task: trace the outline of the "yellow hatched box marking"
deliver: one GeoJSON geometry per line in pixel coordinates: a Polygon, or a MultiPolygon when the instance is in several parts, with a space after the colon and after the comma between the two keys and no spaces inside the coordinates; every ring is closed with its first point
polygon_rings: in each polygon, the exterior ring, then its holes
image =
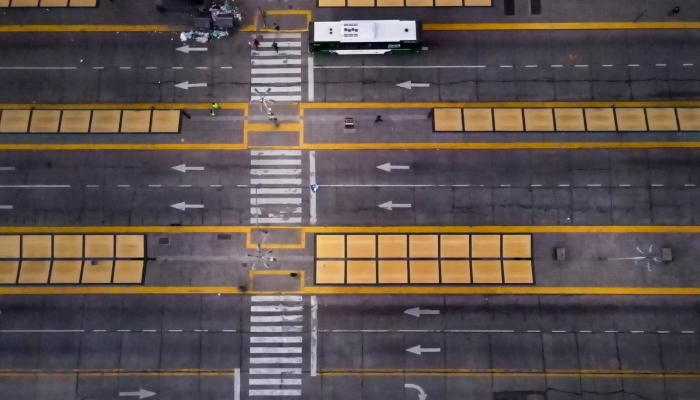
{"type": "Polygon", "coordinates": [[[583,111],[581,108],[555,108],[554,110],[556,126],[556,131],[585,131],[585,125],[583,111]]]}
{"type": "Polygon", "coordinates": [[[462,120],[462,109],[456,108],[437,108],[433,110],[434,126],[435,131],[463,131],[462,120]]]}
{"type": "Polygon", "coordinates": [[[316,235],[316,258],[345,258],[345,235],[316,235]]]}
{"type": "Polygon", "coordinates": [[[53,237],[54,243],[54,258],[83,258],[83,235],[56,235],[53,237]]]}
{"type": "Polygon", "coordinates": [[[15,284],[17,281],[17,277],[19,269],[19,261],[0,261],[0,284],[15,284]]]}
{"type": "Polygon", "coordinates": [[[27,132],[30,116],[30,110],[3,110],[0,119],[0,132],[5,133],[25,133],[27,132]]]}
{"type": "Polygon", "coordinates": [[[644,108],[616,108],[615,112],[617,123],[618,131],[647,131],[647,126],[644,108]]]}
{"type": "Polygon", "coordinates": [[[347,258],[376,258],[376,235],[346,235],[347,245],[347,258]]]}
{"type": "Polygon", "coordinates": [[[122,117],[121,132],[128,133],[148,133],[150,128],[151,114],[150,110],[145,111],[141,110],[123,110],[122,117]]]}
{"type": "Polygon", "coordinates": [[[440,258],[469,258],[469,235],[440,235],[440,258]]]}
{"type": "Polygon", "coordinates": [[[501,262],[500,260],[472,260],[472,268],[473,282],[476,283],[492,283],[490,284],[502,283],[501,262]]]}
{"type": "Polygon", "coordinates": [[[51,235],[24,235],[22,239],[22,258],[52,258],[51,249],[51,235]]]}
{"type": "Polygon", "coordinates": [[[378,258],[406,258],[408,249],[407,246],[407,235],[378,235],[378,258]]]}
{"type": "Polygon", "coordinates": [[[584,109],[586,121],[586,127],[588,131],[607,131],[612,132],[616,131],[614,112],[612,108],[587,108],[584,109]]]}
{"type": "Polygon", "coordinates": [[[85,258],[114,258],[114,235],[85,235],[85,258]]]}
{"type": "Polygon", "coordinates": [[[700,131],[700,108],[677,108],[676,110],[681,131],[700,131]]]}
{"type": "Polygon", "coordinates": [[[143,276],[144,260],[115,260],[113,283],[118,284],[122,284],[133,283],[131,284],[141,283],[143,276]]]}
{"type": "Polygon", "coordinates": [[[527,131],[554,131],[554,126],[553,113],[551,108],[539,108],[537,109],[531,108],[524,109],[525,125],[527,131]]]}
{"type": "Polygon", "coordinates": [[[441,282],[444,284],[466,284],[471,283],[470,268],[470,262],[467,260],[441,260],[441,282]]]}
{"type": "Polygon", "coordinates": [[[23,284],[43,284],[48,282],[48,280],[51,263],[50,261],[35,261],[31,260],[29,261],[26,260],[21,262],[18,283],[23,284]]]}
{"type": "Polygon", "coordinates": [[[114,261],[112,260],[99,260],[95,261],[87,260],[83,263],[82,283],[91,283],[95,284],[100,283],[110,283],[112,278],[112,273],[114,261]]]}
{"type": "Polygon", "coordinates": [[[338,260],[320,260],[316,262],[316,275],[315,273],[316,282],[320,284],[340,284],[345,283],[345,262],[338,260]]]}
{"type": "Polygon", "coordinates": [[[58,284],[79,283],[81,274],[82,264],[82,260],[54,260],[51,270],[51,275],[49,283],[58,284]]]}
{"type": "Polygon", "coordinates": [[[408,283],[407,268],[407,261],[380,260],[378,268],[378,282],[381,284],[385,283],[392,284],[397,284],[408,283]]]}
{"type": "Polygon", "coordinates": [[[376,261],[372,260],[347,260],[347,284],[377,284],[377,270],[376,261]]]}
{"type": "Polygon", "coordinates": [[[523,131],[524,127],[522,113],[522,109],[518,108],[512,109],[498,109],[493,109],[495,125],[495,131],[523,131]]]}
{"type": "Polygon", "coordinates": [[[0,258],[20,258],[20,235],[0,235],[0,258]]]}
{"type": "Polygon", "coordinates": [[[531,260],[503,260],[504,283],[521,284],[532,284],[534,281],[531,260]]]}
{"type": "Polygon", "coordinates": [[[489,108],[475,109],[466,108],[462,110],[463,114],[464,130],[471,132],[489,132],[494,130],[493,122],[492,109],[489,108]]]}
{"type": "Polygon", "coordinates": [[[531,235],[502,235],[503,247],[503,258],[531,258],[531,235]]]}
{"type": "Polygon", "coordinates": [[[84,133],[88,132],[90,125],[91,111],[87,110],[64,110],[61,118],[60,131],[62,133],[84,133]]]}
{"type": "Polygon", "coordinates": [[[422,283],[420,284],[436,283],[440,283],[440,277],[439,264],[437,260],[411,260],[409,264],[410,276],[410,283],[422,283]]]}
{"type": "Polygon", "coordinates": [[[419,235],[413,234],[409,236],[409,258],[438,258],[438,235],[419,235]]]}
{"type": "Polygon", "coordinates": [[[473,258],[501,258],[501,246],[500,235],[494,235],[472,235],[472,246],[471,250],[473,258]]]}
{"type": "Polygon", "coordinates": [[[492,6],[492,0],[464,0],[465,6],[481,6],[488,7],[492,6]]]}
{"type": "Polygon", "coordinates": [[[438,7],[448,7],[463,6],[463,0],[435,0],[435,6],[438,7]]]}
{"type": "Polygon", "coordinates": [[[10,0],[0,0],[0,8],[5,7],[9,7],[10,5],[10,0]]]}
{"type": "Polygon", "coordinates": [[[647,108],[646,110],[648,125],[650,131],[677,131],[678,129],[676,119],[675,108],[647,108]]]}
{"type": "Polygon", "coordinates": [[[121,110],[94,110],[92,113],[92,120],[90,130],[90,132],[97,133],[118,133],[119,129],[121,114],[121,110]]]}
{"type": "Polygon", "coordinates": [[[29,132],[34,133],[56,133],[59,128],[59,123],[61,116],[61,110],[34,110],[31,117],[29,132]]]}

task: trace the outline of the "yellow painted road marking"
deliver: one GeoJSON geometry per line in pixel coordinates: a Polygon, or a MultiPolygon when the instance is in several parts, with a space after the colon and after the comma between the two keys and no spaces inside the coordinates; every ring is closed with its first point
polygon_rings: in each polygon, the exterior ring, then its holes
{"type": "Polygon", "coordinates": [[[77,32],[178,32],[191,29],[190,27],[166,25],[1,25],[0,32],[5,33],[48,32],[56,33],[77,32]]]}
{"type": "Polygon", "coordinates": [[[133,376],[145,376],[158,377],[181,376],[235,376],[235,370],[178,369],[172,370],[148,371],[138,371],[122,369],[78,369],[56,370],[20,369],[2,369],[0,372],[0,377],[25,376],[48,377],[56,377],[76,375],[83,377],[92,377],[133,376]]]}
{"type": "MultiPolygon", "coordinates": [[[[211,103],[83,103],[69,104],[65,103],[49,104],[6,103],[8,104],[0,104],[0,109],[40,109],[63,110],[92,110],[96,109],[109,110],[119,109],[124,110],[130,110],[134,109],[139,110],[155,109],[160,110],[179,110],[202,109],[207,109],[211,108],[211,103]]],[[[220,109],[236,109],[247,110],[249,103],[243,103],[231,102],[229,103],[219,103],[220,109]]]]}
{"type": "Polygon", "coordinates": [[[700,372],[692,371],[664,371],[642,370],[595,370],[591,369],[581,370],[553,369],[545,371],[537,370],[480,369],[404,369],[400,370],[392,369],[363,369],[359,370],[318,370],[318,376],[331,377],[390,376],[485,376],[518,377],[560,377],[609,378],[621,378],[662,379],[666,378],[685,379],[700,379],[700,372]]]}
{"type": "Polygon", "coordinates": [[[302,288],[298,291],[264,291],[248,290],[244,292],[235,287],[227,286],[20,286],[0,286],[0,295],[166,295],[211,294],[246,294],[250,295],[286,293],[312,295],[385,295],[389,294],[402,295],[593,295],[686,296],[700,296],[700,288],[664,287],[541,287],[525,286],[521,287],[509,286],[415,286],[403,285],[360,287],[344,286],[304,286],[302,281],[302,288]]]}
{"type": "Polygon", "coordinates": [[[700,28],[700,22],[588,22],[581,23],[452,23],[432,23],[423,24],[423,29],[427,31],[492,31],[515,30],[642,30],[646,29],[650,30],[665,29],[696,29],[700,28]]]}
{"type": "Polygon", "coordinates": [[[291,131],[298,132],[301,128],[300,123],[280,123],[276,126],[271,123],[248,123],[246,129],[247,132],[263,132],[286,131],[291,131]]]}
{"type": "Polygon", "coordinates": [[[365,102],[323,102],[299,103],[300,109],[350,109],[357,108],[361,109],[370,108],[389,109],[412,108],[424,108],[428,109],[435,108],[552,108],[573,107],[577,108],[588,107],[592,108],[609,107],[615,106],[616,107],[696,107],[700,106],[700,101],[649,101],[643,102],[618,101],[602,102],[598,101],[596,102],[407,102],[403,103],[399,102],[391,103],[365,102]]]}

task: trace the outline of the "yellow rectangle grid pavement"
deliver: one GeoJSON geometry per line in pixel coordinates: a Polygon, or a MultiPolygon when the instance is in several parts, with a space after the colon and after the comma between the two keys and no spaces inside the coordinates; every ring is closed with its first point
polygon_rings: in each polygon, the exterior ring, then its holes
{"type": "Polygon", "coordinates": [[[349,234],[315,234],[315,283],[321,285],[376,285],[469,284],[534,284],[534,277],[532,259],[532,236],[528,234],[466,234],[416,233],[394,234],[368,232],[349,234]]]}
{"type": "Polygon", "coordinates": [[[659,132],[700,131],[700,107],[533,107],[523,108],[519,107],[505,108],[446,108],[433,108],[433,131],[438,132],[487,132],[491,131],[506,132],[547,132],[551,131],[564,132],[626,132],[633,131],[637,132],[652,131],[659,132]]]}

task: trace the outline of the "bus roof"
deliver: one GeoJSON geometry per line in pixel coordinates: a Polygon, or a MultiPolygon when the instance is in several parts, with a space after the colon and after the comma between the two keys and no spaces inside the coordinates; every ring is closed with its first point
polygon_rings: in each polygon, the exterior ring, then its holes
{"type": "Polygon", "coordinates": [[[390,42],[404,40],[417,40],[417,21],[389,20],[366,20],[362,21],[344,21],[314,22],[314,36],[313,41],[318,42],[390,42]]]}

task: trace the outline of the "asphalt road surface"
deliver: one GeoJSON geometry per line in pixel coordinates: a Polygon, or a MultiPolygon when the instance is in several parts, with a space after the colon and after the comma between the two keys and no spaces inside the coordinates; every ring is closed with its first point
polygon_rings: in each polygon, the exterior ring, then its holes
{"type": "Polygon", "coordinates": [[[585,101],[696,99],[700,94],[698,34],[695,30],[635,31],[426,31],[424,37],[425,51],[418,55],[396,56],[318,56],[313,58],[314,98],[309,98],[307,34],[288,34],[284,37],[263,37],[261,52],[252,52],[248,32],[202,45],[191,45],[207,51],[176,52],[183,44],[175,33],[152,33],[4,34],[0,47],[3,57],[0,61],[0,101],[10,103],[93,102],[208,102],[212,100],[246,102],[256,97],[252,89],[274,87],[270,96],[282,101],[365,101],[388,102],[415,101],[585,101]],[[431,85],[426,87],[407,89],[396,85],[407,81],[431,85]],[[280,53],[272,53],[271,41],[280,42],[280,53]],[[185,82],[201,85],[185,89],[174,86],[185,82]]]}
{"type": "Polygon", "coordinates": [[[614,150],[496,150],[330,151],[288,151],[263,153],[259,151],[71,152],[13,152],[5,154],[0,180],[0,222],[4,225],[86,226],[113,225],[254,225],[259,217],[262,224],[301,225],[510,225],[691,225],[700,223],[700,171],[696,149],[660,149],[646,150],[618,149],[614,150]],[[320,190],[312,197],[308,186],[312,169],[320,190]],[[183,172],[172,168],[184,165],[191,169],[183,172]]]}
{"type": "Polygon", "coordinates": [[[296,297],[106,295],[98,296],[6,296],[0,299],[0,394],[2,398],[37,399],[47,396],[60,400],[116,398],[119,393],[147,390],[164,399],[252,399],[269,390],[267,398],[342,399],[416,399],[420,389],[433,399],[522,399],[529,394],[538,399],[569,399],[641,397],[647,399],[695,399],[700,387],[698,372],[700,356],[698,305],[696,297],[511,296],[342,296],[296,297]],[[405,313],[412,309],[420,317],[405,313]]]}

